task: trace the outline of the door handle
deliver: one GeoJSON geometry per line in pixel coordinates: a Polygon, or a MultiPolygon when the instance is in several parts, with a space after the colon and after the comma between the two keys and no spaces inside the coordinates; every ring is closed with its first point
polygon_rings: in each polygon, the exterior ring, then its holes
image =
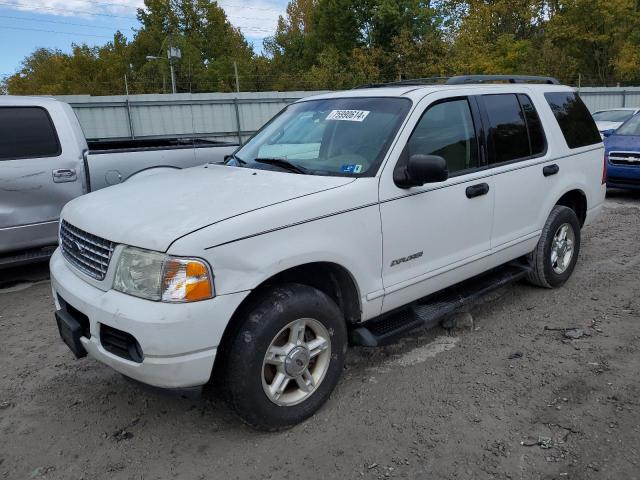
{"type": "Polygon", "coordinates": [[[76,181],[77,178],[75,169],[67,168],[57,169],[52,171],[53,179],[54,182],[57,183],[71,182],[76,181]]]}
{"type": "Polygon", "coordinates": [[[551,164],[553,165],[548,165],[544,167],[543,168],[543,175],[546,177],[557,174],[559,171],[559,166],[556,164],[551,164]]]}
{"type": "Polygon", "coordinates": [[[480,184],[474,185],[466,188],[466,195],[468,198],[472,198],[480,196],[485,195],[489,192],[490,188],[487,183],[482,183],[480,184]]]}

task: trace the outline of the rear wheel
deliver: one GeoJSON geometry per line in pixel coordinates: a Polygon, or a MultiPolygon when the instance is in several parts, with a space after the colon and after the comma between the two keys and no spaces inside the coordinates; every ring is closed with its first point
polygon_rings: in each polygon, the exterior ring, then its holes
{"type": "Polygon", "coordinates": [[[571,275],[575,267],[580,249],[580,223],[574,211],[568,207],[560,206],[555,206],[546,222],[536,249],[529,256],[530,265],[532,269],[527,278],[529,282],[535,285],[548,288],[554,288],[563,285],[571,275]]]}
{"type": "Polygon", "coordinates": [[[347,333],[343,315],[333,300],[319,290],[303,285],[291,284],[275,287],[266,291],[257,299],[231,342],[225,363],[225,388],[229,402],[243,420],[254,427],[266,430],[276,430],[294,425],[306,419],[318,410],[329,397],[338,381],[343,367],[347,344],[347,333]]]}

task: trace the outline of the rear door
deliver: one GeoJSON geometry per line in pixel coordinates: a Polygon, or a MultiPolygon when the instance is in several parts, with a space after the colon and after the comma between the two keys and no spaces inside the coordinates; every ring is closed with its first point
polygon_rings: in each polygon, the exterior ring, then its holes
{"type": "Polygon", "coordinates": [[[546,135],[536,109],[529,95],[522,93],[498,93],[477,96],[486,130],[489,162],[495,185],[495,202],[492,233],[492,250],[497,251],[536,237],[539,230],[538,219],[546,198],[561,174],[557,161],[548,161],[546,135]]]}
{"type": "Polygon", "coordinates": [[[82,160],[77,153],[63,151],[60,139],[49,113],[45,108],[34,106],[2,106],[0,110],[0,253],[56,243],[57,223],[61,209],[67,202],[83,193],[82,170],[82,160]]]}

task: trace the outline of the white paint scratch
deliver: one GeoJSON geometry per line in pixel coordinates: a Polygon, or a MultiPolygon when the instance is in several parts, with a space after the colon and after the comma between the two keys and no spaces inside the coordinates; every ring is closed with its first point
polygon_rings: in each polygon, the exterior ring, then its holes
{"type": "Polygon", "coordinates": [[[455,347],[459,340],[459,337],[440,336],[430,343],[426,345],[418,347],[388,362],[387,361],[387,366],[402,366],[402,367],[414,365],[425,362],[427,359],[432,358],[439,354],[449,350],[455,347]]]}

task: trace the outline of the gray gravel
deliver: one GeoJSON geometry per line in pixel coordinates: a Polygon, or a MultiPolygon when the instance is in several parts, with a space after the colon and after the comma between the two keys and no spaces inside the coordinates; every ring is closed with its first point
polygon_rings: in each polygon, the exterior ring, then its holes
{"type": "Polygon", "coordinates": [[[162,391],[138,385],[91,359],[76,361],[58,336],[53,318],[49,284],[43,266],[0,272],[0,478],[103,479],[265,479],[430,478],[465,479],[640,478],[640,321],[640,194],[611,193],[601,220],[583,232],[583,245],[578,267],[569,282],[559,290],[544,290],[520,284],[505,288],[470,309],[473,329],[419,331],[391,346],[379,349],[351,348],[343,378],[328,404],[316,416],[289,431],[273,434],[256,433],[242,424],[217,397],[213,391],[162,391]],[[25,279],[31,284],[21,289],[14,281],[25,279]],[[582,330],[582,335],[565,334],[568,329],[582,330]]]}

